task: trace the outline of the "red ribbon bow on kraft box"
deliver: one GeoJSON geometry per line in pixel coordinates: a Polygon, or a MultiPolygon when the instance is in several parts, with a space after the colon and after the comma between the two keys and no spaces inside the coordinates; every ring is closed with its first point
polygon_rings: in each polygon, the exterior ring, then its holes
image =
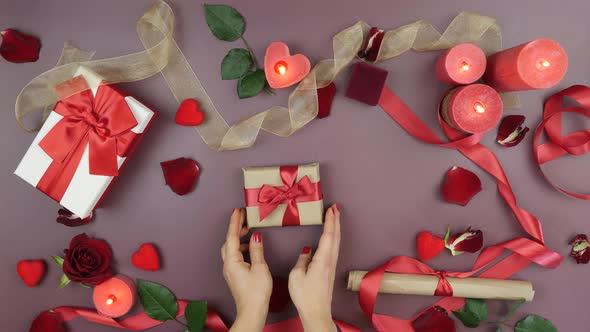
{"type": "Polygon", "coordinates": [[[323,196],[320,182],[319,163],[306,165],[273,167],[243,167],[247,221],[250,228],[259,227],[282,226],[315,225],[321,225],[323,218],[323,196]]]}
{"type": "Polygon", "coordinates": [[[17,175],[68,209],[82,218],[88,217],[98,205],[107,191],[150,125],[155,113],[132,97],[126,95],[113,86],[101,84],[102,78],[81,66],[74,78],[57,86],[56,91],[60,99],[46,121],[15,171],[17,175]],[[73,94],[70,91],[82,91],[73,94]]]}

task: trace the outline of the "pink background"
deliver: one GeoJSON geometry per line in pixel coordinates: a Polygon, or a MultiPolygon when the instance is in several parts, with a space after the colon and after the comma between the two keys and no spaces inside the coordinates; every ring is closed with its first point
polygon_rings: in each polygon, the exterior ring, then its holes
{"type": "MultiPolygon", "coordinates": [[[[139,51],[141,47],[133,25],[152,1],[50,1],[19,0],[0,4],[0,28],[15,27],[42,37],[42,56],[37,63],[18,65],[0,61],[0,153],[0,206],[2,225],[0,232],[0,319],[3,331],[25,331],[38,312],[60,305],[92,306],[90,290],[75,286],[56,289],[61,272],[49,259],[49,255],[60,254],[74,235],[83,232],[108,241],[114,250],[116,271],[133,277],[163,282],[182,299],[205,299],[230,323],[235,314],[232,300],[222,276],[219,254],[231,208],[243,205],[241,166],[251,166],[320,162],[327,203],[340,202],[343,212],[343,237],[333,309],[334,315],[368,331],[373,330],[358,306],[356,294],[345,290],[345,272],[351,269],[371,269],[395,255],[414,255],[414,234],[425,229],[442,234],[449,224],[457,230],[470,225],[484,230],[486,244],[494,244],[523,233],[498,195],[493,179],[456,152],[424,145],[411,138],[381,110],[365,106],[342,96],[349,74],[348,69],[337,79],[338,92],[331,117],[313,122],[290,138],[279,138],[263,133],[254,148],[233,152],[211,152],[192,129],[175,126],[173,119],[177,104],[160,76],[123,86],[137,98],[162,112],[91,225],[73,230],[54,223],[58,205],[12,174],[33,137],[17,128],[12,111],[17,94],[29,80],[56,64],[63,42],[71,40],[83,48],[97,50],[98,59],[139,51]],[[443,202],[439,190],[445,171],[454,165],[464,166],[481,176],[484,190],[465,208],[443,202]],[[183,156],[196,158],[203,172],[194,193],[179,198],[165,186],[158,162],[183,156]],[[155,273],[139,271],[130,264],[130,256],[142,242],[155,242],[161,251],[165,268],[155,273]],[[18,279],[14,268],[19,259],[46,258],[49,272],[39,287],[30,290],[18,279]]],[[[561,5],[547,1],[406,1],[370,0],[360,1],[251,1],[224,0],[237,8],[248,19],[246,37],[261,62],[267,44],[278,39],[287,42],[293,51],[307,54],[313,62],[331,56],[331,36],[361,19],[388,30],[424,18],[442,30],[459,11],[466,10],[496,17],[503,29],[505,46],[513,46],[538,37],[555,38],[569,53],[570,71],[562,84],[548,91],[522,93],[523,108],[509,113],[527,115],[527,125],[534,127],[540,121],[543,100],[551,94],[574,83],[587,83],[590,74],[588,24],[589,1],[571,1],[561,5]]],[[[548,246],[567,256],[569,249],[567,242],[577,232],[590,233],[588,222],[589,203],[563,196],[546,184],[533,161],[530,136],[517,148],[505,149],[495,144],[493,132],[483,140],[501,159],[520,204],[542,220],[548,246]]],[[[227,121],[234,122],[275,104],[285,105],[290,89],[281,90],[275,98],[264,94],[248,100],[237,99],[234,82],[220,80],[219,63],[228,50],[243,44],[216,41],[208,32],[198,0],[171,1],[178,18],[176,39],[227,121]]],[[[550,319],[562,331],[585,331],[590,323],[587,305],[590,295],[588,266],[578,266],[568,257],[559,269],[552,271],[532,266],[516,277],[533,281],[537,292],[534,303],[523,306],[517,317],[534,312],[550,319]]],[[[433,65],[436,53],[405,55],[379,65],[391,71],[387,83],[432,127],[436,127],[434,109],[445,87],[434,79],[433,65]]],[[[316,245],[321,229],[317,227],[263,230],[267,259],[275,275],[287,275],[303,245],[316,245]]],[[[587,173],[588,157],[553,162],[547,170],[557,181],[584,192],[590,185],[587,173]]],[[[434,299],[383,295],[378,302],[378,312],[408,317],[434,299]]],[[[476,255],[453,258],[445,253],[431,262],[434,267],[449,270],[469,268],[476,255]]],[[[72,331],[112,331],[78,320],[69,324],[72,331]]],[[[296,315],[292,307],[285,313],[268,317],[271,322],[296,315]]],[[[173,322],[153,331],[180,331],[173,322]]],[[[588,125],[575,118],[570,124],[578,129],[588,125]]],[[[492,325],[479,330],[493,331],[492,325]]]]}

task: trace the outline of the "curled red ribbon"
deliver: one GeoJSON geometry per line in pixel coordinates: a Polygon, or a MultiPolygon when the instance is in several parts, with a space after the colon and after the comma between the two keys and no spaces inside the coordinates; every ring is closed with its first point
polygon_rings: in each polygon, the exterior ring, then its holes
{"type": "Polygon", "coordinates": [[[569,191],[558,186],[552,183],[544,172],[542,166],[544,164],[568,154],[577,156],[585,154],[590,151],[590,130],[583,130],[574,132],[564,136],[562,134],[562,113],[575,113],[590,118],[590,87],[579,85],[574,85],[549,97],[544,106],[544,111],[543,120],[536,129],[534,137],[533,149],[536,160],[543,175],[548,182],[557,190],[569,196],[579,199],[586,200],[590,200],[590,194],[581,194],[569,191]],[[575,106],[563,107],[565,97],[569,97],[583,107],[575,106]],[[544,130],[547,134],[549,141],[543,144],[539,144],[539,139],[544,130]]]}
{"type": "MultiPolygon", "coordinates": [[[[445,142],[441,139],[411,111],[405,103],[388,88],[384,87],[378,105],[393,119],[412,136],[426,143],[457,150],[493,176],[496,180],[499,192],[522,227],[535,240],[519,237],[484,249],[478,257],[472,270],[467,272],[437,272],[424,264],[408,257],[394,257],[388,262],[365,275],[359,290],[359,303],[366,316],[370,319],[374,327],[379,331],[414,332],[411,322],[423,313],[420,313],[411,319],[403,319],[375,313],[374,309],[379,288],[385,272],[425,274],[437,275],[440,279],[436,291],[436,295],[448,295],[453,293],[445,276],[464,278],[472,276],[491,265],[486,271],[478,275],[479,277],[505,279],[520,271],[533,262],[547,268],[556,268],[564,258],[545,246],[541,224],[536,217],[517,205],[515,196],[500,163],[494,154],[479,142],[484,134],[465,135],[446,124],[439,115],[439,123],[450,142],[445,142]],[[492,265],[502,254],[506,249],[513,253],[492,265]]],[[[434,304],[450,311],[459,309],[465,304],[464,299],[450,297],[446,297],[434,304]]]]}
{"type": "MultiPolygon", "coordinates": [[[[104,316],[94,310],[72,307],[63,306],[50,310],[61,315],[63,322],[67,322],[77,318],[82,318],[90,322],[101,325],[113,327],[130,331],[142,331],[150,329],[164,323],[151,318],[145,313],[141,313],[118,321],[110,317],[104,316]]],[[[299,318],[295,317],[284,321],[267,325],[264,327],[263,332],[303,332],[303,328],[299,318]]],[[[229,332],[228,328],[219,315],[213,310],[208,307],[205,328],[214,332],[229,332]]],[[[333,320],[341,332],[360,332],[360,330],[353,326],[338,320],[333,320]]],[[[177,318],[182,317],[189,302],[184,300],[179,300],[177,318]]]]}
{"type": "Polygon", "coordinates": [[[283,216],[282,223],[283,226],[296,226],[300,224],[299,210],[296,203],[315,201],[322,199],[322,195],[320,183],[312,183],[308,176],[304,176],[297,182],[298,170],[298,166],[280,166],[280,176],[284,184],[283,186],[272,186],[264,185],[260,188],[249,189],[245,189],[245,196],[246,206],[259,206],[260,223],[269,215],[281,204],[287,204],[287,208],[283,216]]]}
{"type": "MultiPolygon", "coordinates": [[[[87,144],[89,145],[89,166],[90,174],[110,176],[118,176],[118,165],[117,156],[125,157],[137,135],[130,130],[137,125],[137,121],[125,100],[125,96],[110,86],[100,85],[95,98],[89,89],[63,99],[56,104],[54,111],[64,117],[47,133],[38,145],[52,158],[52,162],[38,183],[37,188],[56,200],[60,201],[70,183],[79,164],[87,144]]],[[[84,79],[79,77],[71,84],[81,84],[76,80],[84,79]]]]}

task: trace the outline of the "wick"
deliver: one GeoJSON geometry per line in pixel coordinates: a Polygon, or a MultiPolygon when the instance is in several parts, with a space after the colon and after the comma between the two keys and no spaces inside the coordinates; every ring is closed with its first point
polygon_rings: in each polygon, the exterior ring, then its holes
{"type": "Polygon", "coordinates": [[[537,64],[537,68],[540,69],[544,69],[550,67],[551,63],[549,61],[545,60],[539,60],[537,64]]]}
{"type": "Polygon", "coordinates": [[[461,71],[469,71],[470,69],[470,65],[466,62],[462,62],[461,67],[460,66],[461,71]]]}
{"type": "Polygon", "coordinates": [[[111,295],[107,298],[106,303],[107,305],[111,305],[112,304],[116,301],[116,297],[113,295],[111,295]]]}
{"type": "Polygon", "coordinates": [[[485,112],[485,106],[480,102],[475,102],[474,104],[474,108],[477,113],[482,114],[485,112]]]}
{"type": "Polygon", "coordinates": [[[281,75],[285,75],[285,74],[287,70],[287,65],[285,62],[281,61],[276,64],[275,69],[276,72],[281,75]]]}

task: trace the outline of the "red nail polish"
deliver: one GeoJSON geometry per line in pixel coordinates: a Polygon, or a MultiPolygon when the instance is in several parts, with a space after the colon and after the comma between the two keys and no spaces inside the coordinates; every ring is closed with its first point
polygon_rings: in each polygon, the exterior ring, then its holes
{"type": "Polygon", "coordinates": [[[304,247],[303,248],[301,252],[301,254],[309,254],[311,252],[311,248],[306,246],[304,247]]]}
{"type": "Polygon", "coordinates": [[[260,232],[254,232],[252,235],[254,242],[259,243],[263,242],[262,241],[262,236],[260,232]]]}
{"type": "Polygon", "coordinates": [[[336,211],[340,212],[340,209],[337,203],[336,203],[333,205],[336,210],[336,211]]]}

